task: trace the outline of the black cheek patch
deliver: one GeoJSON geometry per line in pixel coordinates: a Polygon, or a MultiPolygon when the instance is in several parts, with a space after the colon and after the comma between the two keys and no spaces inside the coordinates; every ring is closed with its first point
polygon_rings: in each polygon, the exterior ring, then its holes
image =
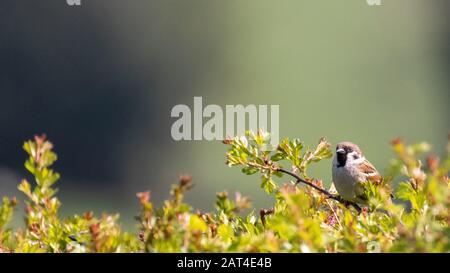
{"type": "Polygon", "coordinates": [[[353,159],[356,160],[360,157],[359,156],[355,154],[354,156],[353,154],[353,159]]]}
{"type": "Polygon", "coordinates": [[[336,167],[341,167],[345,166],[347,158],[347,155],[344,153],[339,153],[337,154],[337,158],[338,166],[336,167]]]}

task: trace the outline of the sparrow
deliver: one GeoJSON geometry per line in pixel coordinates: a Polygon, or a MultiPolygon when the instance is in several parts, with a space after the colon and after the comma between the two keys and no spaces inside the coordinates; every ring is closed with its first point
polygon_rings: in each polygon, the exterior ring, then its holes
{"type": "Polygon", "coordinates": [[[345,200],[362,204],[367,204],[367,198],[365,194],[365,184],[369,181],[377,185],[381,185],[383,178],[376,169],[364,156],[360,148],[356,144],[346,141],[337,144],[336,149],[336,153],[333,160],[332,167],[332,179],[335,187],[340,196],[345,200]]]}

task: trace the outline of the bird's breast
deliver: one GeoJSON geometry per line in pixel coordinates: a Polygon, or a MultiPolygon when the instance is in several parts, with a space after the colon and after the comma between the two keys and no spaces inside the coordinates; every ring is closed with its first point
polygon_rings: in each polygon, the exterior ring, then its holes
{"type": "Polygon", "coordinates": [[[349,168],[333,166],[333,170],[332,175],[334,185],[339,194],[340,195],[345,199],[350,201],[354,199],[355,195],[354,191],[356,182],[354,176],[349,168]]]}

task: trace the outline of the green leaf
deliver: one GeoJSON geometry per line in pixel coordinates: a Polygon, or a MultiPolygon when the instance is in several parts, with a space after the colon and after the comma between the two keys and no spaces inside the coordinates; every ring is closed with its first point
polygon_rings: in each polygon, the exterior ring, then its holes
{"type": "Polygon", "coordinates": [[[400,182],[396,192],[395,194],[396,198],[398,198],[405,201],[410,201],[415,197],[416,193],[415,189],[412,186],[409,182],[400,182]]]}
{"type": "Polygon", "coordinates": [[[25,167],[30,173],[34,175],[35,173],[35,165],[32,161],[34,160],[31,158],[30,159],[26,161],[24,167],[25,165],[25,167]]]}
{"type": "Polygon", "coordinates": [[[207,225],[206,224],[203,219],[196,215],[191,215],[189,223],[189,226],[191,230],[196,231],[206,232],[208,229],[207,225]]]}
{"type": "Polygon", "coordinates": [[[32,198],[31,187],[29,183],[25,180],[24,179],[21,183],[20,185],[19,183],[18,189],[28,196],[30,198],[32,198]]]}
{"type": "Polygon", "coordinates": [[[407,148],[409,153],[410,153],[413,155],[418,155],[427,152],[431,150],[431,145],[425,142],[420,142],[422,143],[419,143],[412,145],[407,148]]]}
{"type": "Polygon", "coordinates": [[[277,187],[276,183],[272,180],[270,176],[266,175],[265,174],[262,178],[261,188],[263,188],[268,195],[271,195],[277,188],[277,187]]]}
{"type": "Polygon", "coordinates": [[[244,174],[251,175],[257,173],[259,170],[256,168],[251,166],[247,166],[249,167],[246,167],[241,170],[244,174]]]}
{"type": "Polygon", "coordinates": [[[270,160],[276,162],[281,160],[286,159],[286,157],[283,153],[279,152],[276,152],[275,154],[271,156],[270,160]]]}
{"type": "Polygon", "coordinates": [[[222,224],[218,227],[217,232],[218,236],[224,241],[228,241],[232,239],[234,236],[234,232],[232,227],[231,226],[231,225],[222,224]]]}

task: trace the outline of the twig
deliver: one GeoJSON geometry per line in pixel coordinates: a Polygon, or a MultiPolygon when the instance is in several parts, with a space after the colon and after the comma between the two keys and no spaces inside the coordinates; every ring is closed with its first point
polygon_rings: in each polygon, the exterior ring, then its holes
{"type": "Polygon", "coordinates": [[[261,221],[263,225],[264,227],[265,225],[265,219],[267,215],[270,215],[274,213],[275,212],[274,208],[269,208],[271,209],[261,209],[260,211],[260,215],[261,221]]]}
{"type": "Polygon", "coordinates": [[[323,194],[329,198],[337,201],[345,205],[346,206],[350,205],[354,207],[360,214],[361,210],[360,206],[354,202],[348,201],[337,195],[335,195],[322,188],[317,186],[312,183],[305,180],[296,174],[290,171],[286,170],[282,168],[278,168],[274,170],[276,171],[287,174],[295,178],[296,180],[296,186],[298,183],[302,183],[311,187],[323,194]]]}
{"type": "Polygon", "coordinates": [[[333,213],[334,216],[338,223],[340,227],[341,229],[342,227],[342,226],[338,216],[332,206],[328,201],[329,200],[325,200],[327,204],[330,208],[333,213]]]}

